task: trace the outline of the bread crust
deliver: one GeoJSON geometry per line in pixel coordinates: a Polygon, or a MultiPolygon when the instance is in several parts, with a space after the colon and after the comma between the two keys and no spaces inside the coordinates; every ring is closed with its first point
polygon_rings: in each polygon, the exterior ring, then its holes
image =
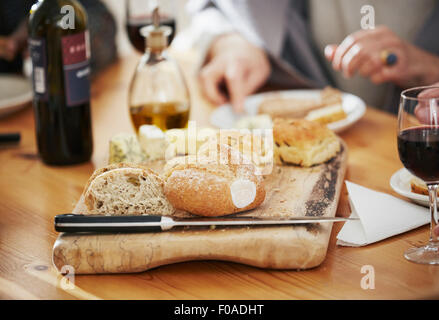
{"type": "Polygon", "coordinates": [[[146,166],[138,164],[122,162],[120,163],[116,163],[110,164],[106,166],[95,170],[90,177],[85,185],[83,193],[85,193],[88,188],[89,188],[90,184],[96,177],[105,172],[120,168],[135,168],[148,169],[146,166]]]}
{"type": "MultiPolygon", "coordinates": [[[[265,200],[265,191],[263,178],[255,173],[256,168],[253,163],[247,164],[240,163],[236,164],[229,163],[223,164],[213,159],[199,157],[196,163],[190,163],[190,161],[182,161],[178,164],[169,168],[164,188],[165,195],[175,208],[199,215],[206,216],[221,216],[248,210],[252,209],[260,205],[265,200]],[[231,187],[234,182],[240,180],[249,181],[254,184],[256,191],[255,196],[252,202],[244,207],[238,208],[233,201],[231,187]]],[[[238,151],[228,149],[229,153],[238,151]]]]}
{"type": "MultiPolygon", "coordinates": [[[[427,186],[423,181],[416,177],[413,177],[410,181],[411,191],[418,194],[427,195],[428,197],[429,193],[427,186]]],[[[439,196],[439,192],[438,190],[438,194],[439,196]]]]}
{"type": "MultiPolygon", "coordinates": [[[[142,165],[127,163],[116,163],[96,170],[89,179],[83,192],[84,198],[84,202],[88,210],[88,214],[111,214],[115,215],[124,214],[132,214],[136,215],[145,214],[161,214],[166,215],[171,214],[175,211],[172,206],[165,197],[163,192],[164,182],[160,175],[154,171],[142,165]],[[98,197],[96,190],[101,183],[104,182],[104,184],[118,176],[122,175],[128,179],[133,178],[133,179],[144,178],[153,179],[149,182],[153,182],[155,195],[158,199],[162,199],[160,207],[155,206],[155,210],[150,212],[145,211],[145,209],[134,200],[130,203],[125,202],[125,204],[129,206],[129,209],[125,208],[109,212],[101,212],[96,203],[106,201],[98,197]]],[[[112,200],[117,201],[119,200],[116,196],[112,200]]],[[[149,199],[141,199],[146,201],[149,199]]]]}

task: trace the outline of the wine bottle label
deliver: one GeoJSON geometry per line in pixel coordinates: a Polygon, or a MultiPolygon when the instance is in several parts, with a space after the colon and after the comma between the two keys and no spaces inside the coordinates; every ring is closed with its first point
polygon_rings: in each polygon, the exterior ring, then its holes
{"type": "Polygon", "coordinates": [[[35,98],[47,101],[48,96],[47,91],[47,71],[46,50],[46,46],[45,39],[41,38],[29,38],[29,49],[30,55],[32,62],[32,69],[33,67],[32,77],[33,89],[35,98]]]}
{"type": "Polygon", "coordinates": [[[90,67],[89,62],[90,58],[89,35],[88,31],[87,31],[76,34],[62,37],[61,40],[64,75],[64,79],[66,96],[66,106],[75,106],[90,101],[90,67]]]}

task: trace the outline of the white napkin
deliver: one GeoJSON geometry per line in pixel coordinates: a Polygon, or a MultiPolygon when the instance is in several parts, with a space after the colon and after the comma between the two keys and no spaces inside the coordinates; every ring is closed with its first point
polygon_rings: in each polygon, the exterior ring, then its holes
{"type": "Polygon", "coordinates": [[[359,217],[361,221],[347,221],[342,228],[337,236],[337,244],[347,246],[362,246],[376,242],[401,233],[417,228],[430,222],[430,216],[429,209],[400,199],[387,194],[371,190],[348,181],[345,181],[347,187],[352,212],[350,217],[359,217]]]}

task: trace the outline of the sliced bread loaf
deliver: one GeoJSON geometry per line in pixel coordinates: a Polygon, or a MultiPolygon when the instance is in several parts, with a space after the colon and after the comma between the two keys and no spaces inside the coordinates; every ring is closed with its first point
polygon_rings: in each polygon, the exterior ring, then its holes
{"type": "Polygon", "coordinates": [[[173,213],[174,209],[163,193],[163,181],[159,175],[152,170],[138,165],[122,164],[118,164],[99,169],[92,175],[84,191],[84,200],[90,214],[113,215],[137,215],[146,214],[169,215],[173,213]]]}

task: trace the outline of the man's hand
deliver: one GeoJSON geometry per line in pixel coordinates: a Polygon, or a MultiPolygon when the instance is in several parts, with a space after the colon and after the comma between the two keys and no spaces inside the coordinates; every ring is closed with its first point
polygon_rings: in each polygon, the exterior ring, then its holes
{"type": "Polygon", "coordinates": [[[418,96],[419,101],[417,106],[415,108],[414,113],[416,117],[421,123],[426,124],[430,124],[434,123],[431,118],[431,114],[439,114],[439,83],[433,85],[430,89],[423,90],[418,96]],[[433,98],[433,101],[429,100],[433,98]]]}
{"type": "Polygon", "coordinates": [[[333,69],[343,72],[345,77],[350,77],[357,73],[370,79],[373,83],[378,84],[386,82],[392,82],[404,88],[415,86],[421,86],[430,84],[439,81],[439,57],[435,56],[401,39],[387,27],[380,26],[375,29],[369,30],[361,30],[354,33],[345,38],[340,45],[328,45],[325,49],[325,57],[332,62],[333,69]],[[397,57],[396,64],[389,66],[384,63],[381,58],[381,54],[384,50],[394,53],[397,57]]]}
{"type": "Polygon", "coordinates": [[[251,94],[264,84],[268,78],[271,71],[270,65],[267,56],[263,50],[253,45],[236,33],[223,35],[214,40],[208,54],[207,62],[201,70],[199,75],[201,87],[204,93],[209,100],[218,105],[225,103],[229,99],[235,111],[241,113],[244,109],[244,101],[247,95],[251,94]]]}

